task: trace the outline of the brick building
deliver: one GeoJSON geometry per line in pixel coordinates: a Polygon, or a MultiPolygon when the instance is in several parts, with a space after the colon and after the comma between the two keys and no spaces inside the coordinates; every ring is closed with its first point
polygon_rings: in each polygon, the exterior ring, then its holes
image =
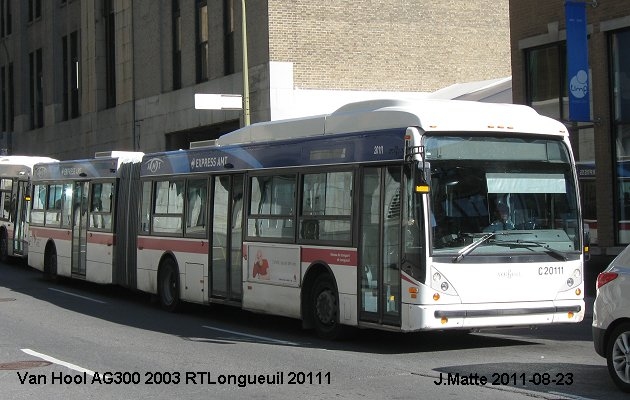
{"type": "MultiPolygon", "coordinates": [[[[1,146],[10,153],[49,155],[63,160],[90,157],[97,151],[118,150],[156,151],[188,147],[188,141],[210,139],[242,125],[241,112],[194,110],[194,93],[242,93],[241,0],[0,0],[0,109],[2,128],[1,146]]],[[[252,122],[325,112],[343,103],[361,97],[431,92],[455,83],[500,78],[510,75],[508,0],[481,0],[469,3],[458,0],[247,0],[247,32],[252,122]]]]}
{"type": "Polygon", "coordinates": [[[596,254],[609,255],[617,254],[624,245],[630,243],[630,169],[628,165],[630,158],[630,2],[618,0],[604,1],[588,1],[586,7],[590,77],[591,122],[583,123],[568,122],[566,58],[566,32],[564,0],[509,0],[514,102],[531,105],[542,113],[565,122],[569,128],[572,139],[573,148],[579,167],[583,215],[591,226],[591,236],[598,245],[594,250],[596,254]]]}

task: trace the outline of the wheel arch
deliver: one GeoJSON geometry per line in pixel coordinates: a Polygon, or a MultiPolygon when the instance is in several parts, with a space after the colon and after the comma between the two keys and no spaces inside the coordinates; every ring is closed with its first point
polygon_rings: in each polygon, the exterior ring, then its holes
{"type": "Polygon", "coordinates": [[[54,252],[56,258],[57,256],[56,242],[52,238],[48,238],[46,242],[44,249],[44,255],[42,269],[45,275],[52,277],[58,273],[57,269],[58,266],[55,267],[55,271],[51,271],[52,266],[49,263],[50,260],[49,257],[52,252],[54,252]]]}
{"type": "Polygon", "coordinates": [[[314,325],[312,312],[310,306],[310,301],[313,287],[315,282],[320,275],[329,275],[331,278],[334,285],[337,297],[339,296],[339,292],[335,276],[329,265],[323,261],[314,261],[309,265],[302,281],[302,286],[300,302],[300,307],[302,318],[302,325],[304,329],[312,329],[314,325]]]}
{"type": "Polygon", "coordinates": [[[604,335],[604,340],[603,347],[605,354],[606,354],[611,338],[612,333],[616,330],[618,326],[623,324],[625,323],[630,324],[630,318],[619,318],[611,323],[607,328],[604,335]]]}

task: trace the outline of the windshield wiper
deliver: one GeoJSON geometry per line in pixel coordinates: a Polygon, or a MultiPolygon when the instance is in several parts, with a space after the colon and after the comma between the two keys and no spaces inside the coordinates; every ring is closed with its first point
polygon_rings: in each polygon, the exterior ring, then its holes
{"type": "Polygon", "coordinates": [[[453,264],[459,262],[470,253],[476,249],[476,248],[485,243],[490,239],[497,235],[494,232],[493,233],[489,233],[481,237],[478,241],[474,242],[469,245],[465,247],[459,252],[457,256],[452,259],[453,264]]]}
{"type": "Polygon", "coordinates": [[[511,245],[529,247],[539,247],[543,248],[545,252],[549,253],[564,261],[568,260],[567,254],[561,251],[548,246],[544,246],[543,242],[529,241],[516,240],[514,241],[496,241],[495,244],[500,245],[511,245]]]}

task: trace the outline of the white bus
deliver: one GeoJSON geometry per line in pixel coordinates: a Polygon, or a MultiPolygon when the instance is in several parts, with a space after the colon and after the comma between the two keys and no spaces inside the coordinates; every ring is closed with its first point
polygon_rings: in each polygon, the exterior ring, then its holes
{"type": "Polygon", "coordinates": [[[321,337],[335,338],[347,327],[376,328],[402,332],[578,322],[584,317],[583,238],[575,165],[565,126],[524,106],[452,101],[407,102],[384,100],[350,104],[329,115],[251,125],[223,136],[203,147],[145,155],[141,164],[137,222],[130,214],[128,227],[138,252],[128,255],[129,287],[157,295],[163,307],[172,311],[182,302],[231,304],[252,311],[301,318],[305,327],[314,328],[321,337]]]}
{"type": "Polygon", "coordinates": [[[40,162],[55,162],[56,160],[47,157],[25,156],[10,155],[8,156],[0,156],[0,261],[6,261],[10,257],[26,259],[28,251],[28,203],[30,195],[30,183],[33,173],[33,164],[40,162]]]}
{"type": "Polygon", "coordinates": [[[94,159],[76,160],[36,164],[33,185],[28,261],[32,267],[42,270],[49,277],[60,276],[71,277],[104,284],[114,283],[127,285],[126,264],[118,263],[116,257],[117,252],[125,253],[129,244],[125,233],[129,230],[120,228],[115,224],[127,225],[126,213],[137,208],[129,185],[138,179],[132,180],[135,166],[137,175],[142,153],[113,151],[98,153],[94,159]]]}

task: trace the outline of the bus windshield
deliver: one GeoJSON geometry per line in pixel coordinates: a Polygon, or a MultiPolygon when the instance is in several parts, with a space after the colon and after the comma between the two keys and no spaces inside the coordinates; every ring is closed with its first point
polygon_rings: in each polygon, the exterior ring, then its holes
{"type": "Polygon", "coordinates": [[[504,258],[487,256],[524,256],[523,262],[536,257],[551,257],[562,260],[577,259],[581,251],[581,241],[576,187],[568,149],[561,140],[543,138],[506,138],[475,136],[430,136],[425,139],[426,160],[430,163],[431,177],[431,212],[432,256],[451,256],[453,262],[459,262],[469,255],[488,257],[487,262],[499,261],[504,258]]]}

